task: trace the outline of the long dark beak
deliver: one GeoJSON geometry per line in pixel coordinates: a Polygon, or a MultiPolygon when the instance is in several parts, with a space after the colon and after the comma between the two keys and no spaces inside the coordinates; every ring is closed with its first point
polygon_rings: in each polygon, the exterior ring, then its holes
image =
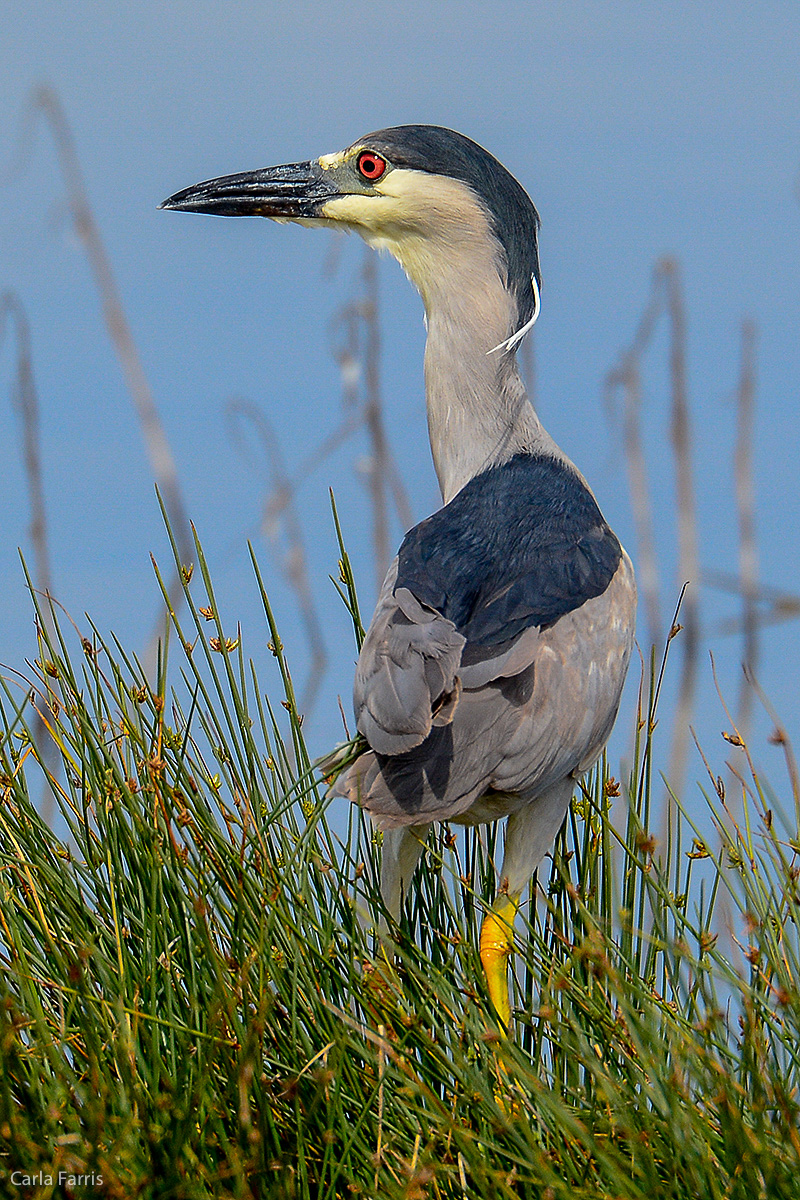
{"type": "Polygon", "coordinates": [[[321,217],[321,206],[328,200],[341,194],[326,172],[315,162],[303,162],[221,177],[200,183],[176,193],[160,204],[158,208],[223,216],[257,216],[292,219],[321,217]]]}

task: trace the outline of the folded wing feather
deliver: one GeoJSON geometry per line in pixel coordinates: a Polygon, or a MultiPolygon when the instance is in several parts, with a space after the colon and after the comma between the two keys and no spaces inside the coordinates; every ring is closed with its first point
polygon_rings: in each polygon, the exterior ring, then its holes
{"type": "MultiPolygon", "coordinates": [[[[474,478],[448,505],[409,532],[386,578],[357,666],[353,696],[357,725],[375,754],[360,760],[342,782],[343,790],[371,810],[398,806],[397,818],[403,822],[427,794],[423,807],[444,817],[462,811],[503,773],[502,759],[516,728],[527,727],[534,714],[522,707],[536,705],[535,727],[543,736],[550,721],[547,697],[534,687],[537,653],[552,655],[561,638],[541,637],[590,600],[603,595],[619,569],[623,552],[585,484],[571,464],[551,458],[521,455],[474,478]]],[[[615,709],[618,697],[609,694],[609,704],[615,709]]]]}
{"type": "Polygon", "coordinates": [[[354,688],[354,704],[358,728],[373,749],[383,754],[400,754],[421,744],[431,731],[436,707],[456,690],[456,677],[466,639],[456,629],[454,623],[418,601],[408,589],[398,588],[396,594],[397,564],[396,559],[388,573],[357,664],[354,688]]]}

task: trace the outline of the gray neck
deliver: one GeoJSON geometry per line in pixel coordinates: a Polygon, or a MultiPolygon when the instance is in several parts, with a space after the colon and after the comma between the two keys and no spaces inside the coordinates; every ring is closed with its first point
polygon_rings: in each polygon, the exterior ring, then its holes
{"type": "Polygon", "coordinates": [[[542,427],[528,399],[514,353],[501,349],[489,352],[516,332],[517,312],[513,298],[508,295],[494,271],[472,288],[462,274],[455,288],[445,286],[425,295],[428,329],[425,370],[428,424],[433,460],[445,504],[472,478],[522,452],[561,453],[542,427]]]}
{"type": "Polygon", "coordinates": [[[526,395],[513,352],[495,348],[516,333],[523,323],[514,297],[507,288],[504,252],[495,235],[487,208],[474,192],[458,180],[441,175],[399,169],[388,173],[380,209],[370,206],[373,224],[363,221],[363,205],[358,230],[371,244],[390,250],[421,293],[426,312],[428,331],[425,366],[428,424],[434,464],[445,504],[473,477],[523,451],[544,451],[563,457],[542,428],[526,395]],[[381,215],[386,207],[393,220],[381,215]]]}

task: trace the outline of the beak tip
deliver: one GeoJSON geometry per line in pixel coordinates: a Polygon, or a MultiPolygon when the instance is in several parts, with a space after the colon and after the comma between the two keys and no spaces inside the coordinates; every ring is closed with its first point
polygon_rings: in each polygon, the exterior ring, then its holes
{"type": "Polygon", "coordinates": [[[177,193],[165,199],[157,205],[157,210],[175,210],[180,208],[181,206],[179,202],[181,198],[182,193],[177,193]]]}

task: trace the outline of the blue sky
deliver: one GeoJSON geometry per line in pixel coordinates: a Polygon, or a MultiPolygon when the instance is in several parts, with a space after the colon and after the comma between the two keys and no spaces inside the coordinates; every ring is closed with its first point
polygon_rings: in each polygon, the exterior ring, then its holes
{"type": "MultiPolygon", "coordinates": [[[[196,180],[338,150],[369,129],[413,121],[450,125],[486,145],[521,179],[542,214],[543,309],[535,340],[539,409],[545,424],[590,480],[604,511],[636,557],[619,435],[602,407],[602,380],[637,326],[655,260],[668,253],[682,264],[689,320],[689,370],[703,566],[735,571],[737,545],[730,467],[740,322],[751,317],[759,328],[756,466],[761,577],[776,587],[800,593],[797,392],[800,379],[800,19],[795,4],[515,3],[279,4],[235,2],[12,4],[4,0],[0,49],[0,164],[10,163],[28,91],[44,81],[58,90],[73,129],[90,196],[179,469],[189,511],[202,535],[227,621],[241,622],[249,651],[270,670],[245,541],[254,536],[298,678],[302,679],[306,652],[290,598],[258,533],[263,487],[227,437],[223,410],[231,397],[245,397],[269,412],[290,464],[300,462],[341,417],[340,380],[328,343],[332,314],[354,294],[361,245],[344,244],[335,275],[323,272],[331,235],[256,221],[214,221],[156,211],[159,200],[196,180]]],[[[0,288],[16,288],[29,312],[43,421],[44,463],[57,596],[77,618],[85,611],[134,650],[144,645],[157,606],[148,554],[167,560],[166,544],[138,425],[105,332],[84,254],[69,226],[51,139],[40,125],[26,168],[0,189],[0,288]]],[[[353,653],[346,617],[326,577],[337,560],[326,490],[335,487],[367,610],[373,601],[366,497],[356,469],[367,444],[356,439],[308,481],[301,492],[314,580],[329,638],[330,668],[310,729],[316,749],[339,737],[336,694],[349,706],[353,653]]],[[[425,432],[421,366],[424,338],[420,302],[395,263],[380,261],[387,424],[419,520],[439,504],[425,432]]],[[[0,349],[0,426],[7,446],[0,481],[0,583],[4,598],[0,661],[16,666],[34,653],[33,632],[16,547],[30,554],[17,422],[8,403],[12,364],[8,338],[0,349]]],[[[662,330],[646,360],[645,407],[666,609],[679,592],[674,567],[675,504],[666,407],[665,336],[662,330]]],[[[797,740],[800,623],[764,631],[761,675],[767,691],[797,740]]],[[[702,589],[703,625],[730,700],[737,692],[739,643],[714,633],[717,620],[736,611],[735,601],[702,589]]],[[[723,718],[704,657],[698,723],[713,762],[721,762],[723,718]]],[[[760,723],[757,755],[780,784],[780,765],[760,723]]]]}

